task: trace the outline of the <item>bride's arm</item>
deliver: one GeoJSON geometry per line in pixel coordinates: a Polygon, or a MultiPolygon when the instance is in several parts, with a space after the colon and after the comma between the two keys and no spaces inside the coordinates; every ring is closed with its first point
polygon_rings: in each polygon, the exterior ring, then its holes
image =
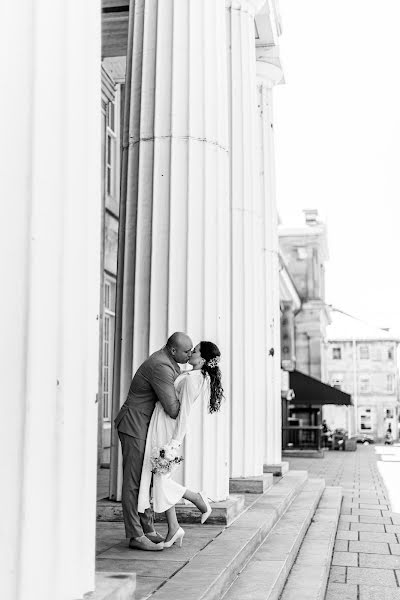
{"type": "Polygon", "coordinates": [[[189,373],[180,384],[177,391],[180,402],[180,409],[179,414],[175,422],[175,428],[172,441],[172,445],[176,447],[182,443],[188,428],[191,409],[200,392],[200,387],[198,384],[198,377],[194,378],[189,373]]]}

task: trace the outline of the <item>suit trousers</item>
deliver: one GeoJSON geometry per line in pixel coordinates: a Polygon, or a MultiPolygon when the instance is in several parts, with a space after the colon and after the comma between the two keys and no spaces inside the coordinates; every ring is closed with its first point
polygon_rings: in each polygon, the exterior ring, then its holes
{"type": "Polygon", "coordinates": [[[127,538],[135,537],[139,537],[154,530],[154,524],[153,511],[149,508],[143,513],[138,513],[138,498],[142,467],[145,450],[146,440],[139,439],[119,431],[118,433],[122,448],[123,462],[122,504],[126,535],[127,538]]]}

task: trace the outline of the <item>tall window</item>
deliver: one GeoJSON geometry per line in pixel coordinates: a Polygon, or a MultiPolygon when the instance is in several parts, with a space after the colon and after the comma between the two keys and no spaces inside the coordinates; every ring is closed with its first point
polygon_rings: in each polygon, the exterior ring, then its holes
{"type": "Polygon", "coordinates": [[[360,413],[360,426],[361,430],[367,431],[371,431],[372,429],[372,414],[371,409],[366,409],[360,413]]]}
{"type": "Polygon", "coordinates": [[[115,323],[115,314],[113,310],[113,304],[112,299],[113,295],[113,291],[111,283],[106,281],[104,285],[104,310],[103,333],[103,350],[102,381],[103,403],[103,418],[110,421],[112,406],[112,376],[113,354],[114,329],[115,323]]]}
{"type": "Polygon", "coordinates": [[[103,342],[103,418],[110,419],[110,350],[110,319],[109,315],[105,314],[104,319],[103,342]]]}
{"type": "Polygon", "coordinates": [[[366,345],[362,345],[359,350],[360,358],[361,359],[369,359],[369,347],[366,345]]]}
{"type": "Polygon", "coordinates": [[[361,376],[360,379],[360,390],[361,394],[363,392],[365,393],[370,391],[370,380],[369,376],[361,376]]]}
{"type": "Polygon", "coordinates": [[[107,120],[106,143],[106,192],[108,196],[114,196],[115,192],[116,159],[116,131],[115,108],[115,103],[111,100],[107,107],[107,120]]]}
{"type": "Polygon", "coordinates": [[[393,374],[388,374],[387,377],[387,392],[393,393],[394,389],[394,378],[393,374]]]}
{"type": "Polygon", "coordinates": [[[381,348],[377,347],[376,347],[374,348],[373,349],[373,357],[372,355],[373,360],[378,361],[380,361],[382,357],[381,352],[381,348]]]}
{"type": "Polygon", "coordinates": [[[331,384],[334,388],[341,390],[342,390],[343,379],[343,375],[341,374],[337,374],[332,377],[331,384]]]}
{"type": "Polygon", "coordinates": [[[387,353],[388,360],[391,360],[391,362],[394,358],[394,354],[393,347],[389,347],[387,353]]]}
{"type": "Polygon", "coordinates": [[[337,360],[341,360],[342,356],[341,349],[341,347],[333,347],[332,350],[332,358],[337,360]]]}

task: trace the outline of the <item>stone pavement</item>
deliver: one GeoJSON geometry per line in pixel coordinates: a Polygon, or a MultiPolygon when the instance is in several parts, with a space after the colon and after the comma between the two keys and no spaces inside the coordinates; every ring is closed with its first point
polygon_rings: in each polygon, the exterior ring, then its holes
{"type": "MultiPolygon", "coordinates": [[[[174,546],[163,552],[147,552],[129,549],[122,523],[97,522],[96,572],[119,574],[135,572],[137,585],[135,595],[135,600],[143,600],[153,593],[188,563],[223,530],[223,526],[192,525],[184,524],[185,535],[182,547],[174,546]]],[[[156,528],[162,535],[166,535],[166,523],[157,523],[156,528]]]]}
{"type": "MultiPolygon", "coordinates": [[[[384,449],[372,446],[358,446],[356,452],[335,451],[326,453],[324,458],[293,458],[289,460],[291,470],[308,470],[310,478],[323,478],[328,486],[341,486],[343,490],[343,500],[327,592],[325,600],[400,600],[400,514],[391,512],[386,489],[380,475],[377,463],[381,452],[392,452],[391,448],[384,449]]],[[[182,548],[173,547],[166,552],[150,553],[129,550],[124,535],[123,523],[98,522],[97,527],[97,571],[104,573],[113,573],[116,578],[128,572],[137,572],[137,588],[134,600],[143,600],[149,597],[187,564],[216,537],[220,535],[224,527],[212,525],[184,525],[186,534],[182,548]]],[[[108,486],[108,470],[100,469],[98,497],[105,497],[108,486]]],[[[400,455],[386,458],[397,461],[390,466],[396,469],[400,455]]],[[[164,523],[159,523],[156,528],[163,534],[166,528],[164,523]]],[[[257,499],[257,494],[246,497],[246,504],[257,499]]],[[[396,476],[400,481],[400,473],[396,476]]]]}
{"type": "Polygon", "coordinates": [[[291,470],[308,470],[310,477],[324,478],[327,485],[343,486],[343,499],[327,591],[325,600],[400,600],[400,514],[391,512],[387,492],[377,466],[379,458],[379,447],[359,445],[356,452],[345,452],[341,451],[327,452],[324,459],[313,459],[293,458],[289,460],[291,470]]]}

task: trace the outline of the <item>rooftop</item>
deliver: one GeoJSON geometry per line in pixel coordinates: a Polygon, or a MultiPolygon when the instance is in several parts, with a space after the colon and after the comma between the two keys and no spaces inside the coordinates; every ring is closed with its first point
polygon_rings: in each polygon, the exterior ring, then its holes
{"type": "Polygon", "coordinates": [[[331,341],[347,341],[351,340],[372,341],[395,341],[400,342],[399,336],[387,329],[380,328],[355,317],[337,308],[331,308],[331,323],[327,328],[327,338],[331,341]]]}

